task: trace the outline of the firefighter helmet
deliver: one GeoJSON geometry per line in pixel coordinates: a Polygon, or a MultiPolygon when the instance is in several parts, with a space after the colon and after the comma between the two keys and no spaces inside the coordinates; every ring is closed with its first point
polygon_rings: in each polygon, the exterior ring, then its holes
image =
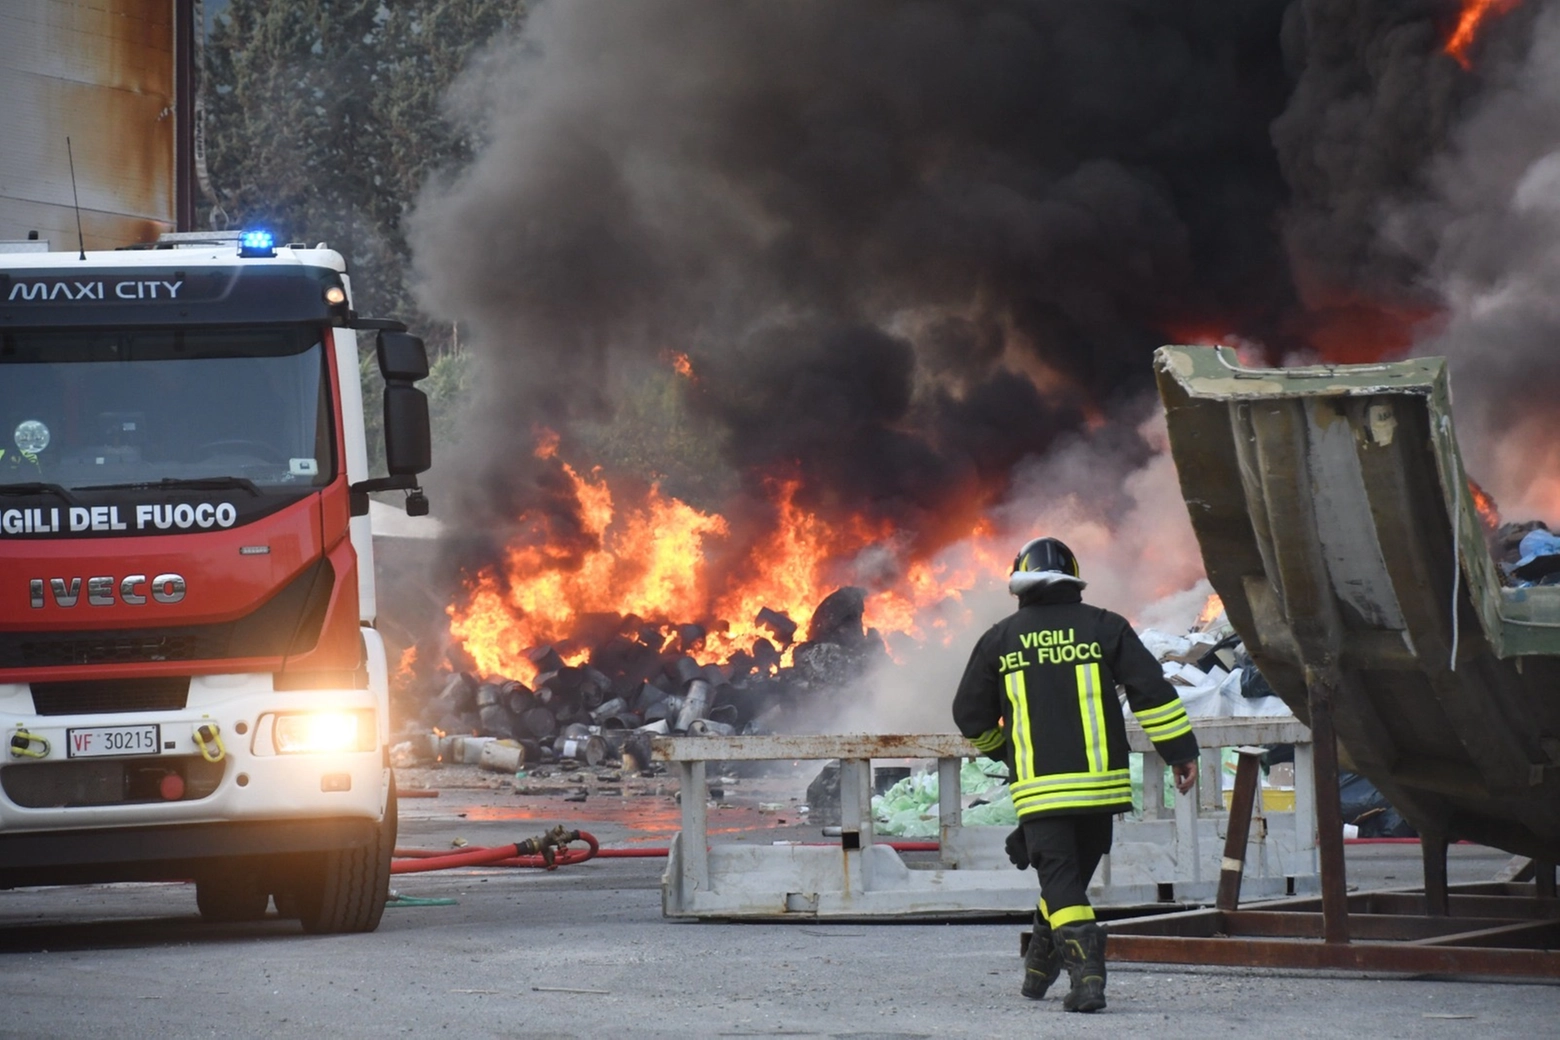
{"type": "Polygon", "coordinates": [[[1080,577],[1078,562],[1072,551],[1060,540],[1050,537],[1041,537],[1027,542],[1019,551],[1014,560],[1012,570],[1015,574],[1023,572],[1055,572],[1075,578],[1080,577]]]}

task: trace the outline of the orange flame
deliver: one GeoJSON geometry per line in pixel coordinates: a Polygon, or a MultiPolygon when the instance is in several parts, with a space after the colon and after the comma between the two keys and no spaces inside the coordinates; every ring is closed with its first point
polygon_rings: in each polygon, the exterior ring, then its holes
{"type": "Polygon", "coordinates": [[[543,427],[538,427],[536,431],[537,437],[537,443],[533,453],[537,459],[548,459],[556,456],[560,442],[560,436],[556,431],[543,427]]]}
{"type": "Polygon", "coordinates": [[[1457,25],[1443,48],[1444,52],[1455,60],[1466,71],[1471,71],[1472,65],[1469,53],[1484,23],[1489,19],[1509,12],[1519,6],[1521,0],[1464,0],[1457,25]]]}
{"type": "Polygon", "coordinates": [[[1221,597],[1216,593],[1210,595],[1195,622],[1194,630],[1201,631],[1217,619],[1224,609],[1221,597]]]}
{"type": "Polygon", "coordinates": [[[406,648],[400,655],[397,669],[394,678],[398,681],[407,681],[413,676],[413,670],[417,657],[415,645],[406,648]]]}
{"type": "MultiPolygon", "coordinates": [[[[768,486],[774,525],[747,550],[731,546],[731,526],[723,516],[698,510],[652,486],[630,507],[620,508],[599,469],[583,475],[559,461],[578,506],[578,525],[589,547],[573,552],[548,544],[538,524],[531,545],[522,539],[508,548],[502,567],[485,569],[468,581],[463,601],[449,606],[450,630],[482,672],[532,682],[538,670],[525,651],[551,644],[570,665],[584,662],[592,648],[581,641],[605,636],[590,632],[592,617],[639,617],[648,626],[659,626],[667,644],[676,636],[675,622],[698,622],[707,631],[694,656],[704,662],[722,662],[772,634],[755,620],[765,606],[798,622],[798,640],[817,605],[838,587],[852,583],[848,562],[882,547],[897,555],[891,526],[860,520],[836,524],[798,504],[799,480],[775,480],[768,486]]],[[[983,522],[971,533],[970,550],[959,563],[917,560],[877,583],[866,599],[865,623],[885,633],[903,633],[921,642],[949,627],[945,614],[958,607],[962,593],[1003,570],[993,531],[983,522]]],[[[521,517],[522,530],[534,518],[521,517]]]]}
{"type": "Polygon", "coordinates": [[[697,381],[689,355],[683,352],[668,351],[662,355],[670,364],[676,374],[691,381],[697,381]]]}
{"type": "Polygon", "coordinates": [[[1472,500],[1481,522],[1487,532],[1494,532],[1501,524],[1501,517],[1499,509],[1492,496],[1485,491],[1479,484],[1470,478],[1468,482],[1468,487],[1472,500]]]}

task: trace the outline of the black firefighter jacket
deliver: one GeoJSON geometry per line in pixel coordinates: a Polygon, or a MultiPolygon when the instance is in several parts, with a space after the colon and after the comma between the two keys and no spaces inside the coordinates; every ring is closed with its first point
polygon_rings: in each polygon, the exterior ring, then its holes
{"type": "Polygon", "coordinates": [[[1185,710],[1160,666],[1122,616],[1082,603],[1078,587],[1065,584],[1027,592],[1017,611],[988,630],[975,647],[952,705],[956,727],[983,753],[1008,760],[1014,806],[1021,819],[1045,815],[1130,811],[1132,798],[1125,724],[1116,691],[1118,684],[1126,689],[1128,704],[1163,759],[1173,766],[1195,760],[1199,749],[1185,710]]]}

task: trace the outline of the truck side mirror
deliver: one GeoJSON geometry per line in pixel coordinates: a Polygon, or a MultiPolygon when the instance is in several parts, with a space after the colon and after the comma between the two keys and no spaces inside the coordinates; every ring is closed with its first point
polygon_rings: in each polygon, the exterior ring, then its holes
{"type": "Polygon", "coordinates": [[[423,339],[404,332],[382,331],[378,334],[376,348],[378,364],[382,375],[387,383],[400,382],[415,382],[427,377],[429,373],[429,365],[423,339]]]}
{"type": "Polygon", "coordinates": [[[430,373],[424,341],[400,330],[381,328],[377,335],[376,350],[378,364],[385,381],[383,400],[383,430],[388,477],[365,480],[352,485],[351,515],[360,516],[369,513],[369,492],[398,489],[407,491],[406,512],[413,516],[427,515],[430,505],[415,477],[431,467],[431,430],[427,396],[412,384],[430,373]]]}
{"type": "Polygon", "coordinates": [[[415,476],[431,468],[431,433],[428,400],[422,391],[408,384],[387,382],[384,392],[384,430],[387,470],[393,476],[415,476]]]}
{"type": "Polygon", "coordinates": [[[429,368],[424,342],[420,338],[404,332],[386,330],[378,333],[376,347],[378,364],[385,380],[384,399],[384,429],[387,469],[392,476],[416,476],[431,467],[431,434],[428,404],[425,394],[410,384],[427,376],[429,368]]]}

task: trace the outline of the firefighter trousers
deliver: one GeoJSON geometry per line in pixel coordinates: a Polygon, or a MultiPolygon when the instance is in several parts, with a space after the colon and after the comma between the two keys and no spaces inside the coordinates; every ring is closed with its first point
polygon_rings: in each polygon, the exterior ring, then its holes
{"type": "Polygon", "coordinates": [[[1053,928],[1095,919],[1087,897],[1087,887],[1102,857],[1108,853],[1112,845],[1114,815],[1109,813],[1090,813],[1079,815],[1053,815],[1023,820],[1022,827],[1031,863],[1037,870],[1041,887],[1041,914],[1053,928]]]}

